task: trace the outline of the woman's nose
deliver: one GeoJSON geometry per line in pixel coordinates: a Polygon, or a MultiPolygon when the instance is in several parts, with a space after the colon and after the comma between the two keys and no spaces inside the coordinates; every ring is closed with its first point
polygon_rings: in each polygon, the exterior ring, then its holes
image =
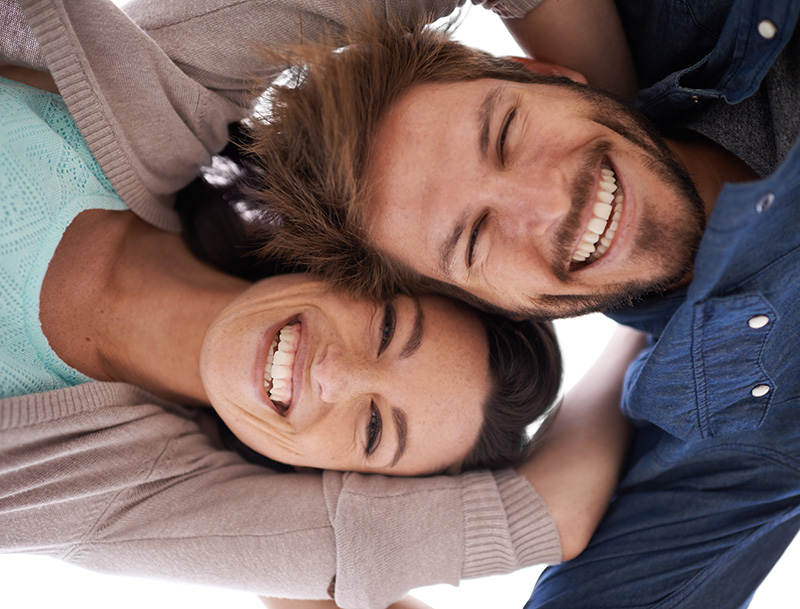
{"type": "Polygon", "coordinates": [[[330,404],[335,404],[343,402],[355,392],[359,371],[356,364],[348,361],[342,349],[335,345],[330,345],[312,366],[311,371],[312,384],[316,393],[323,402],[330,404]]]}

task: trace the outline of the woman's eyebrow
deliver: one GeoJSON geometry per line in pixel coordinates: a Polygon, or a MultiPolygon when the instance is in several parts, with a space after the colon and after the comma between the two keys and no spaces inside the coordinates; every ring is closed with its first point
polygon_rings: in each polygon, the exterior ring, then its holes
{"type": "Polygon", "coordinates": [[[424,315],[418,298],[414,298],[413,300],[415,308],[415,317],[413,329],[405,345],[399,355],[400,360],[406,358],[414,354],[418,349],[420,347],[423,335],[423,327],[424,315]]]}
{"type": "Polygon", "coordinates": [[[408,434],[408,423],[407,416],[404,411],[398,408],[392,408],[392,414],[398,439],[397,449],[390,465],[390,467],[394,467],[402,457],[406,450],[408,434]]]}

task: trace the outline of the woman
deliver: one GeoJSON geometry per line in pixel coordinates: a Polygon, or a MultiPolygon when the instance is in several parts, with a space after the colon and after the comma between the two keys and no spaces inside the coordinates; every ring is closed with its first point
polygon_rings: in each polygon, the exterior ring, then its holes
{"type": "MultiPolygon", "coordinates": [[[[518,455],[527,420],[518,419],[506,451],[493,452],[496,431],[483,413],[495,387],[506,389],[510,383],[489,373],[503,370],[510,357],[519,370],[521,352],[530,352],[529,367],[517,376],[529,389],[520,402],[547,406],[557,391],[559,363],[551,334],[544,333],[527,344],[497,323],[488,337],[475,312],[438,297],[400,297],[381,306],[332,291],[328,286],[303,275],[279,276],[253,284],[220,272],[195,259],[179,237],[146,224],[124,208],[107,183],[58,96],[4,79],[0,84],[3,145],[4,274],[12,284],[3,292],[3,397],[50,394],[94,381],[135,385],[165,400],[199,404],[211,402],[233,432],[252,448],[276,460],[299,466],[407,475],[426,474],[490,463],[511,464],[518,455]],[[537,366],[554,373],[539,376],[537,366]],[[543,386],[528,381],[545,377],[543,386]]],[[[72,433],[95,433],[97,422],[91,419],[72,433]]],[[[77,437],[71,441],[91,449],[95,440],[77,437]]]]}
{"type": "MultiPolygon", "coordinates": [[[[579,409],[558,419],[552,431],[569,441],[543,446],[539,465],[527,462],[518,469],[526,478],[503,472],[397,481],[327,472],[321,476],[275,476],[264,470],[245,465],[228,453],[214,451],[183,410],[124,384],[95,383],[99,391],[91,393],[86,385],[3,401],[4,442],[13,454],[33,457],[25,466],[5,473],[2,487],[38,510],[21,516],[6,496],[1,515],[7,550],[47,552],[104,571],[174,578],[235,587],[278,595],[323,598],[334,593],[342,606],[381,606],[413,586],[474,576],[572,556],[585,541],[608,501],[620,456],[611,456],[617,443],[599,432],[603,425],[592,425],[594,413],[579,409]],[[610,444],[597,451],[609,460],[593,459],[593,469],[578,472],[567,490],[560,466],[594,450],[601,435],[610,444]],[[527,481],[534,478],[546,496],[553,519],[527,481]],[[53,437],[40,435],[54,416],[64,423],[53,437]],[[99,440],[89,450],[75,442],[75,431],[99,440]],[[47,545],[32,543],[25,533],[52,535],[47,545]],[[584,424],[584,436],[566,432],[577,419],[584,424]],[[54,454],[47,445],[57,441],[70,450],[54,454]],[[607,489],[586,494],[585,487],[607,489]],[[91,430],[85,430],[86,417],[91,418],[91,430]]],[[[176,227],[174,214],[161,202],[205,152],[179,139],[180,130],[163,130],[169,139],[158,140],[159,106],[146,103],[157,88],[144,86],[126,108],[124,128],[108,109],[116,106],[108,54],[84,54],[77,68],[62,51],[97,41],[79,17],[82,11],[53,14],[40,6],[26,16],[34,28],[52,28],[43,51],[88,141],[118,192],[124,193],[139,216],[160,227],[176,227]],[[135,120],[149,127],[147,141],[136,138],[135,120]],[[92,83],[107,94],[102,98],[85,96],[92,83]],[[174,164],[159,163],[167,149],[175,159],[174,164]],[[65,23],[71,26],[62,39],[57,32],[65,23]]],[[[165,63],[154,45],[109,7],[97,5],[92,23],[114,28],[116,44],[135,46],[138,64],[151,56],[165,84],[187,78],[165,63]]],[[[208,91],[196,97],[175,95],[174,102],[207,108],[209,98],[218,100],[219,121],[225,121],[225,98],[208,91]]],[[[171,370],[156,366],[142,375],[162,387],[171,370]]],[[[59,332],[67,325],[56,315],[52,322],[59,332]]],[[[75,259],[85,267],[103,258],[75,259]]],[[[135,237],[148,241],[148,227],[135,237]]],[[[90,246],[103,249],[103,238],[90,246]]],[[[219,137],[219,129],[203,131],[219,137]]]]}
{"type": "Polygon", "coordinates": [[[0,89],[2,113],[6,251],[2,262],[9,278],[16,272],[26,280],[18,295],[6,290],[3,314],[5,364],[0,370],[3,397],[50,391],[88,381],[126,382],[183,404],[212,404],[234,433],[254,450],[289,465],[416,476],[446,470],[465,462],[472,467],[514,463],[514,442],[498,448],[477,438],[501,436],[483,410],[518,414],[507,426],[521,448],[525,426],[545,410],[557,392],[560,364],[551,333],[529,333],[530,346],[507,324],[492,323],[488,338],[474,311],[438,297],[399,297],[381,306],[334,291],[323,283],[302,275],[274,277],[253,285],[215,270],[193,257],[179,237],[147,225],[117,203],[58,97],[4,80],[0,89]],[[519,404],[529,405],[526,418],[521,406],[500,408],[512,385],[504,377],[512,357],[529,385],[519,404]]]}

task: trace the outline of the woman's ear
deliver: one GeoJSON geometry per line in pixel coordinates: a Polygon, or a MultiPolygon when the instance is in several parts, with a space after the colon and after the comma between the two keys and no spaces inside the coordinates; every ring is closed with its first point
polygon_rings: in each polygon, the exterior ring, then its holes
{"type": "Polygon", "coordinates": [[[588,82],[585,76],[579,72],[563,66],[526,57],[508,56],[509,59],[519,62],[532,72],[547,76],[564,76],[574,81],[586,84],[588,82]]]}

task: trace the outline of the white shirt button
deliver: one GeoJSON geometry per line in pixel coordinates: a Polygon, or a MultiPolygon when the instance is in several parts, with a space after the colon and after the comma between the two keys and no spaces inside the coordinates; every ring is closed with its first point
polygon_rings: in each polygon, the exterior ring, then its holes
{"type": "Polygon", "coordinates": [[[758,385],[752,389],[751,394],[754,397],[761,397],[767,394],[770,390],[770,386],[763,384],[758,385]]]}
{"type": "Polygon", "coordinates": [[[768,19],[764,19],[758,23],[758,31],[761,36],[765,39],[769,40],[775,37],[778,31],[777,27],[772,21],[768,19]]]}
{"type": "Polygon", "coordinates": [[[768,192],[757,201],[755,209],[759,214],[767,210],[771,207],[774,202],[775,198],[774,193],[768,192]]]}
{"type": "Polygon", "coordinates": [[[749,327],[754,329],[758,329],[764,327],[769,321],[769,316],[763,315],[756,315],[750,318],[748,322],[749,327]]]}

